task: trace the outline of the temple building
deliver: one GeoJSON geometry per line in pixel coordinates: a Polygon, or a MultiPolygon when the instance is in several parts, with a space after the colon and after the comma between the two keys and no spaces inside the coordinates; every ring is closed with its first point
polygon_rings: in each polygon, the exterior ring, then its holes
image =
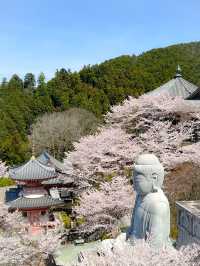
{"type": "Polygon", "coordinates": [[[155,95],[159,94],[166,93],[171,96],[174,97],[178,96],[181,97],[186,100],[190,100],[190,104],[191,102],[192,104],[194,99],[196,104],[197,103],[196,100],[200,100],[200,88],[196,85],[186,80],[182,77],[181,69],[179,65],[178,66],[176,72],[176,73],[173,78],[166,83],[162,85],[154,90],[148,93],[148,95],[155,95]]]}
{"type": "Polygon", "coordinates": [[[55,170],[57,173],[57,177],[46,180],[45,180],[41,183],[49,189],[55,187],[60,188],[60,191],[65,190],[64,188],[73,186],[74,184],[73,171],[73,167],[71,163],[70,162],[66,162],[65,165],[59,161],[55,158],[45,151],[38,157],[37,158],[38,161],[44,165],[49,166],[55,168],[55,170]]]}
{"type": "Polygon", "coordinates": [[[37,159],[38,161],[45,165],[54,167],[56,171],[57,171],[61,174],[68,175],[72,175],[73,173],[73,167],[71,163],[72,162],[65,162],[65,165],[49,154],[48,152],[44,151],[37,159]]]}
{"type": "Polygon", "coordinates": [[[27,218],[29,226],[28,230],[31,228],[47,228],[48,225],[52,226],[56,226],[54,215],[50,210],[57,209],[69,209],[72,202],[72,192],[69,188],[73,183],[72,177],[68,176],[72,170],[70,167],[65,168],[63,164],[51,156],[46,151],[37,158],[36,159],[33,155],[30,160],[24,164],[20,166],[9,169],[9,175],[16,183],[18,191],[18,197],[14,200],[8,202],[10,212],[11,211],[19,210],[27,218]],[[20,186],[21,190],[18,190],[20,186]]]}

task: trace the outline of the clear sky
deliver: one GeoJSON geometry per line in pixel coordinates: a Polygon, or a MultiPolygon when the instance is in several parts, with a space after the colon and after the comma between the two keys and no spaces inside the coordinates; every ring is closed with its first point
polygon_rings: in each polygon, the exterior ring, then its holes
{"type": "Polygon", "coordinates": [[[1,13],[0,18],[0,79],[3,77],[10,77],[13,73],[17,73],[22,77],[26,72],[31,72],[38,75],[42,70],[48,79],[53,76],[56,69],[63,67],[67,69],[78,70],[84,65],[99,63],[107,59],[124,54],[138,54],[149,49],[165,46],[176,43],[194,41],[200,40],[200,0],[97,0],[0,0],[1,13]]]}

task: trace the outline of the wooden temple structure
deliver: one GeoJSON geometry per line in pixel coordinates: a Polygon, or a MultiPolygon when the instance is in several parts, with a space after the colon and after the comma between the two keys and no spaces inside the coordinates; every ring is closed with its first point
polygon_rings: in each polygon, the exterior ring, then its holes
{"type": "Polygon", "coordinates": [[[73,199],[73,192],[72,188],[73,184],[73,180],[70,175],[73,169],[70,164],[67,168],[60,162],[44,151],[37,159],[33,155],[30,160],[24,164],[10,169],[9,172],[9,176],[15,181],[19,192],[19,187],[21,188],[16,199],[8,202],[9,210],[12,211],[19,210],[28,221],[28,230],[32,230],[33,233],[43,228],[47,229],[47,227],[54,227],[58,225],[58,220],[56,220],[53,214],[50,210],[55,209],[69,210],[73,199]]]}

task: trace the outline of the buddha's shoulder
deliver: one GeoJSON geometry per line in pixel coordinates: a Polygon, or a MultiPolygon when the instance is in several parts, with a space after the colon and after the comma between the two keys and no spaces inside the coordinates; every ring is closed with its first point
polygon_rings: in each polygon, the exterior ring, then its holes
{"type": "Polygon", "coordinates": [[[167,198],[162,191],[161,192],[155,193],[150,193],[146,199],[146,202],[148,206],[148,210],[152,213],[159,214],[163,214],[168,213],[169,209],[169,203],[167,198]]]}

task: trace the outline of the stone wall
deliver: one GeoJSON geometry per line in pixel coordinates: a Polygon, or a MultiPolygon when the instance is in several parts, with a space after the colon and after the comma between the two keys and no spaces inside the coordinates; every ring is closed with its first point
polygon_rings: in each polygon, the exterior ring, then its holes
{"type": "Polygon", "coordinates": [[[1,187],[0,190],[0,203],[4,203],[5,197],[5,193],[7,189],[7,187],[1,187]]]}
{"type": "Polygon", "coordinates": [[[177,209],[177,219],[178,233],[177,246],[180,247],[180,246],[189,244],[194,242],[200,244],[200,201],[180,201],[176,203],[177,209]]]}

